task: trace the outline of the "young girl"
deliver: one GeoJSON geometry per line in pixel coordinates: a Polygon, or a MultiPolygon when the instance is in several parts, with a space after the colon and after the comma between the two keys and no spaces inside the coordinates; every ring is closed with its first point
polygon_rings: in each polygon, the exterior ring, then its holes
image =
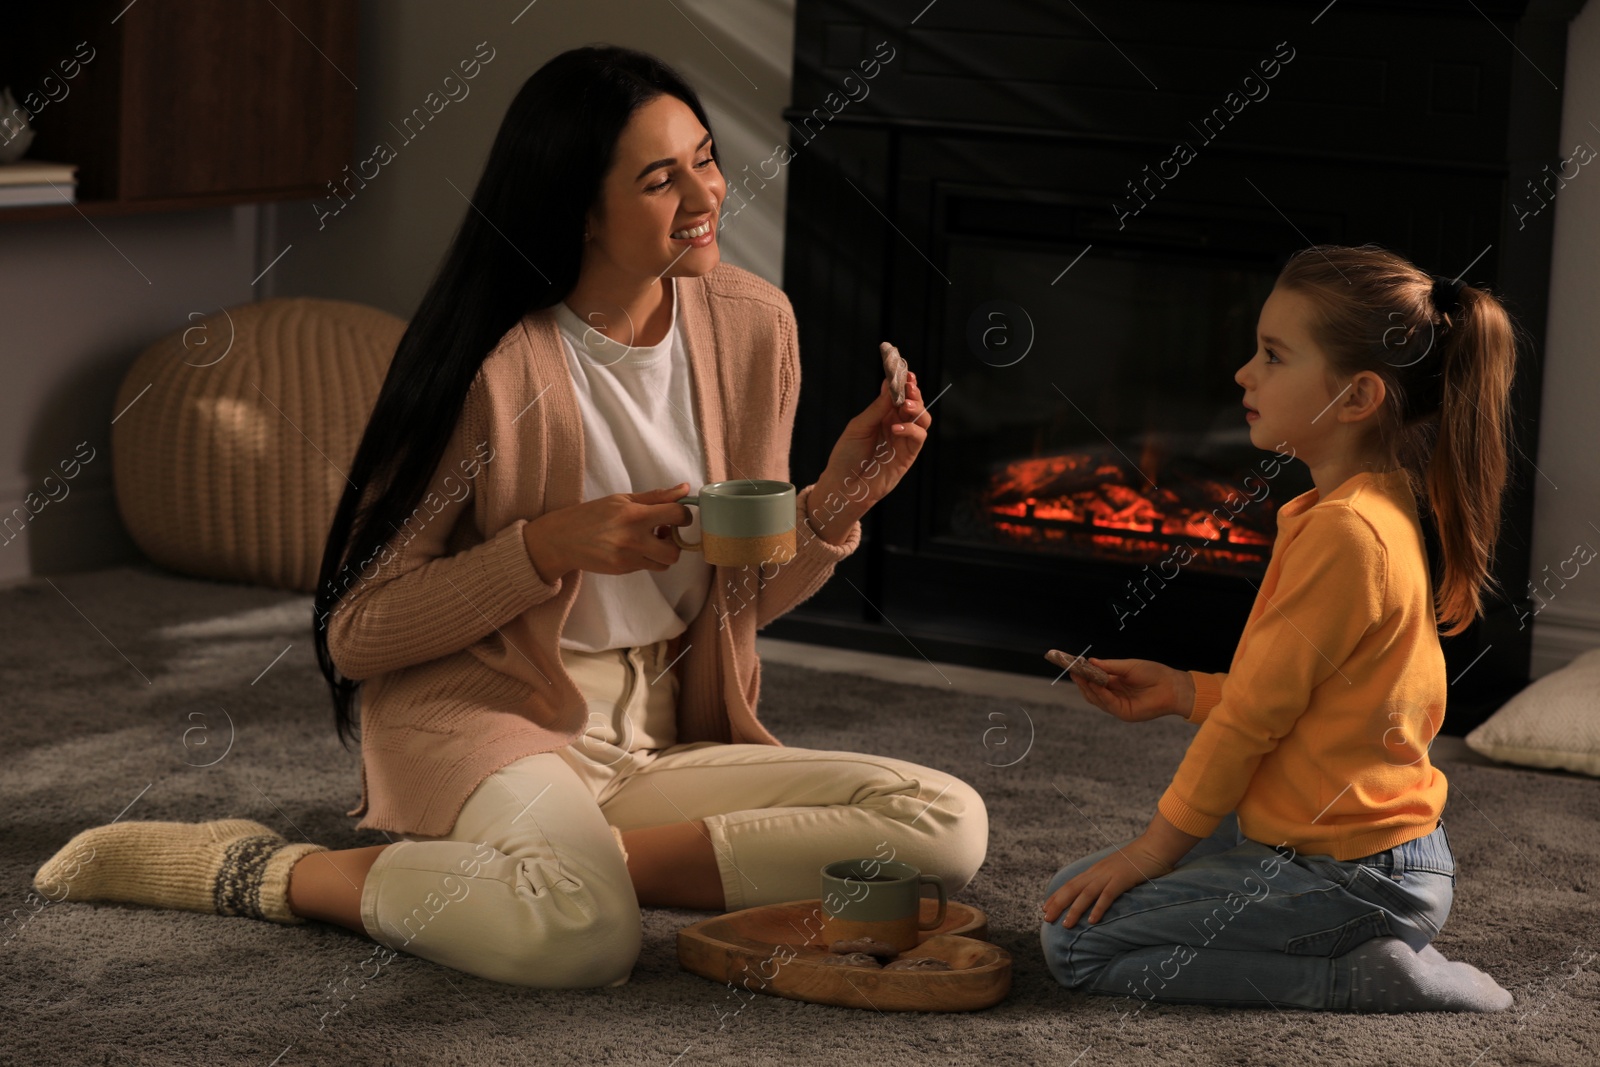
{"type": "Polygon", "coordinates": [[[1179,714],[1200,727],[1144,834],[1065,866],[1049,883],[1040,936],[1050,970],[1064,986],[1151,1000],[1340,1011],[1503,1011],[1512,997],[1483,972],[1431,949],[1451,905],[1456,869],[1442,820],[1448,785],[1427,754],[1444,718],[1447,680],[1436,619],[1459,634],[1481,611],[1508,467],[1505,437],[1515,357],[1512,322],[1489,292],[1430,276],[1389,251],[1367,247],[1311,247],[1290,258],[1260,314],[1256,355],[1236,373],[1254,445],[1291,452],[1309,466],[1316,487],[1280,507],[1275,548],[1228,673],[1183,672],[1143,660],[1090,660],[1111,676],[1103,687],[1073,676],[1088,701],[1128,722],[1179,714]],[[1417,499],[1426,498],[1442,540],[1443,580],[1431,591],[1417,499]]]}
{"type": "Polygon", "coordinates": [[[641,946],[640,904],[730,910],[817,896],[822,865],[845,856],[897,857],[943,878],[953,893],[969,883],[985,856],[988,818],[977,792],[947,773],[882,756],[782,747],[757,719],[756,630],[812,594],[860,541],[860,517],[907,473],[932,423],[913,379],[900,406],[884,389],[843,431],[824,471],[795,497],[796,557],[780,565],[716,569],[660,532],[696,521],[679,499],[705,483],[744,478],[786,481],[800,367],[793,310],[780,289],[719,259],[718,226],[727,189],[705,111],[693,90],[658,58],[626,49],[593,46],[560,54],[531,75],[508,109],[459,232],[398,347],[358,450],[326,544],[313,635],[342,736],[352,735],[360,695],[362,828],[391,834],[391,844],[331,851],[249,821],[121,823],[84,831],[35,877],[52,899],[128,901],[290,922],[336,922],[385,946],[500,982],[543,987],[607,986],[625,982],[641,946]]]}

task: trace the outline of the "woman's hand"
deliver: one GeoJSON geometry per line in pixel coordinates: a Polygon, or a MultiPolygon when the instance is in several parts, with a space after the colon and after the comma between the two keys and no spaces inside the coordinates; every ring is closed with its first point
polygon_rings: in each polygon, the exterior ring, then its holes
{"type": "Polygon", "coordinates": [[[1043,920],[1052,923],[1065,912],[1064,926],[1070,928],[1087,912],[1090,923],[1098,922],[1119,896],[1133,887],[1171,872],[1173,868],[1141,836],[1121,846],[1118,850],[1068,881],[1047,898],[1042,907],[1043,920]]]}
{"type": "Polygon", "coordinates": [[[833,449],[825,469],[811,495],[813,513],[823,508],[830,495],[836,494],[844,504],[829,514],[826,524],[812,521],[819,531],[844,531],[895,487],[914,462],[926,440],[933,419],[926,409],[914,374],[907,373],[905,404],[895,407],[885,379],[878,396],[865,410],[849,421],[833,449]]]}
{"type": "Polygon", "coordinates": [[[694,519],[687,506],[674,502],[690,492],[687,482],[672,487],[628,494],[614,494],[551,510],[524,525],[524,542],[534,566],[547,585],[574,569],[603,574],[625,574],[644,569],[661,572],[678,561],[681,551],[672,540],[655,536],[656,526],[684,526],[694,519]]]}
{"type": "Polygon", "coordinates": [[[1086,661],[1104,670],[1110,678],[1106,685],[1097,685],[1074,673],[1070,675],[1085,698],[1093,705],[1127,722],[1143,722],[1171,714],[1187,717],[1193,706],[1195,694],[1193,680],[1189,674],[1153,661],[1137,659],[1103,659],[1091,658],[1086,661]]]}

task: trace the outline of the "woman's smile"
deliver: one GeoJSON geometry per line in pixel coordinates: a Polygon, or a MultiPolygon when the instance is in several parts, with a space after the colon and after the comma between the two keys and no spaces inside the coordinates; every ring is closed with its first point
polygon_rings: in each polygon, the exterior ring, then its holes
{"type": "Polygon", "coordinates": [[[702,221],[674,231],[669,236],[672,241],[698,248],[709,245],[716,239],[715,228],[715,215],[705,217],[702,221]]]}

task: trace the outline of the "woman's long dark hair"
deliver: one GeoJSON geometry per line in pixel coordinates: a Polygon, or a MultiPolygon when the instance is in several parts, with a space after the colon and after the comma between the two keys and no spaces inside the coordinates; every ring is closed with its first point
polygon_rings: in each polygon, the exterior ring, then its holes
{"type": "Polygon", "coordinates": [[[636,109],[666,93],[683,101],[709,132],[710,122],[696,94],[676,71],[652,55],[619,47],[590,45],[559,54],[528,78],[508,108],[460,227],[398,345],[357,450],[327,538],[314,601],[314,640],[318,662],[332,692],[337,733],[346,747],[358,736],[353,713],[361,682],[341,676],[329,653],[326,622],[364,563],[372,561],[419,504],[458,421],[471,383],[500,338],[528,312],[553,306],[571,292],[578,279],[586,217],[597,204],[620,135],[636,109]]]}

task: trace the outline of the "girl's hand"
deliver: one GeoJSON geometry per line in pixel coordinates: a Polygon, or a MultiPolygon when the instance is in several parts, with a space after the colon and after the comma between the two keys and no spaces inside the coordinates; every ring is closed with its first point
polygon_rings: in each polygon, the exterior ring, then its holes
{"type": "Polygon", "coordinates": [[[656,536],[656,527],[691,525],[694,516],[687,506],[675,502],[690,492],[688,482],[674,486],[635,493],[610,495],[548,511],[524,525],[524,543],[537,572],[547,584],[574,570],[616,575],[642,570],[663,571],[678,561],[681,551],[671,540],[656,536]]]}
{"type": "Polygon", "coordinates": [[[1089,682],[1076,673],[1069,674],[1085,698],[1093,705],[1127,722],[1148,721],[1168,714],[1186,717],[1193,706],[1195,692],[1192,679],[1187,673],[1152,661],[1136,659],[1107,659],[1089,658],[1087,662],[1099,667],[1110,676],[1105,686],[1089,682]]]}
{"type": "Polygon", "coordinates": [[[1052,923],[1065,912],[1064,926],[1071,928],[1086,911],[1091,923],[1098,922],[1119,896],[1133,887],[1171,872],[1173,868],[1141,836],[1124,845],[1117,851],[1071,879],[1048,897],[1042,907],[1043,920],[1052,923]]]}
{"type": "Polygon", "coordinates": [[[896,409],[886,379],[873,403],[849,422],[831,452],[826,468],[811,495],[815,506],[821,506],[831,492],[848,502],[838,515],[829,519],[828,528],[844,530],[892,490],[911,467],[926,440],[933,419],[923,406],[923,399],[914,374],[908,372],[905,404],[896,409]],[[876,468],[870,478],[863,473],[876,463],[876,468]]]}

